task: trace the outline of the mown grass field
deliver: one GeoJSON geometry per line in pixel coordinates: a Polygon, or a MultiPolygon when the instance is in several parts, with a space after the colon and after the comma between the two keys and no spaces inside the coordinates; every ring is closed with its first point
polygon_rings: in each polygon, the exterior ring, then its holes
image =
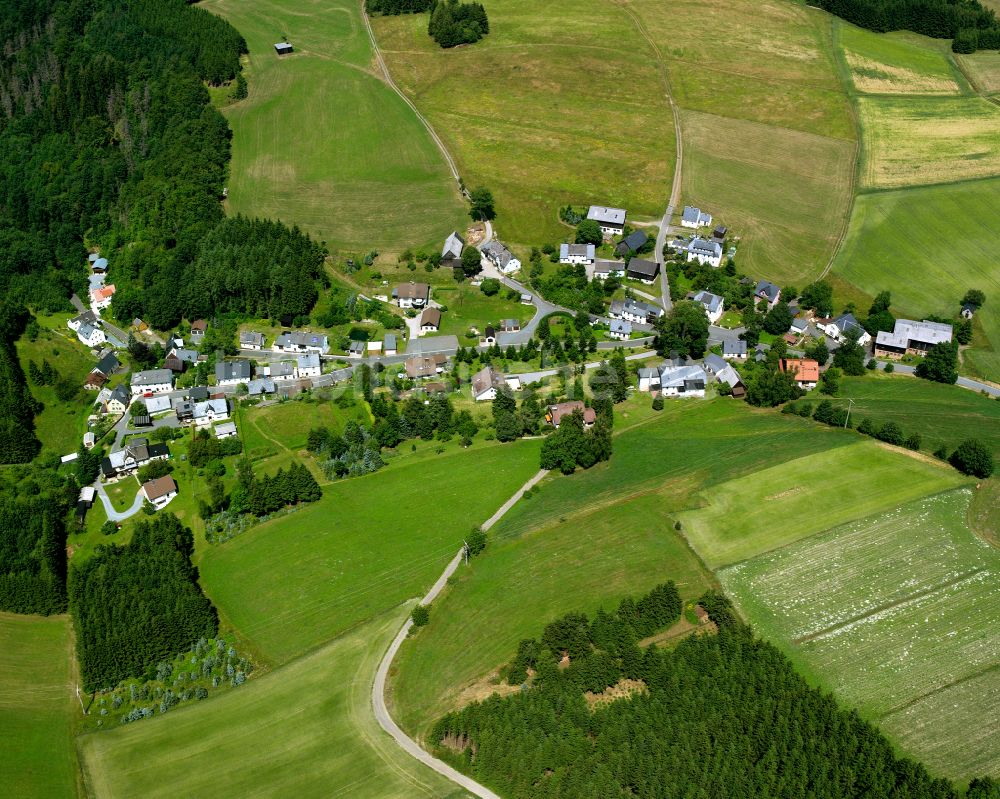
{"type": "Polygon", "coordinates": [[[84,736],[80,740],[88,787],[93,797],[158,796],[205,796],[217,793],[222,784],[231,795],[316,797],[349,796],[361,799],[408,799],[415,797],[458,799],[467,795],[404,753],[377,725],[370,706],[370,684],[378,662],[402,620],[402,610],[380,616],[280,670],[261,676],[213,700],[173,710],[168,717],[143,721],[108,732],[84,736]]]}
{"type": "Polygon", "coordinates": [[[961,55],[957,57],[962,66],[969,75],[971,80],[979,91],[988,94],[1000,92],[1000,52],[994,51],[979,51],[970,55],[961,55]]]}
{"type": "Polygon", "coordinates": [[[994,736],[946,735],[961,728],[956,721],[964,718],[966,729],[975,729],[984,717],[977,695],[960,687],[967,680],[988,678],[998,665],[1000,594],[1000,554],[968,531],[967,513],[972,489],[962,489],[930,496],[810,538],[719,572],[719,580],[754,624],[842,699],[875,720],[889,716],[888,731],[907,729],[906,750],[921,758],[926,754],[934,769],[953,778],[969,778],[983,769],[1000,774],[1000,748],[994,736]],[[949,692],[952,701],[942,730],[933,713],[939,692],[949,692]],[[909,720],[891,716],[909,711],[909,720]]]}
{"type": "MultiPolygon", "coordinates": [[[[848,234],[834,264],[834,272],[873,296],[883,289],[892,292],[893,306],[900,315],[920,319],[931,313],[954,317],[966,289],[979,288],[989,297],[1000,297],[1000,272],[996,269],[995,242],[989,226],[983,223],[993,212],[1000,187],[999,179],[865,194],[856,198],[848,234]]],[[[980,333],[978,345],[964,352],[963,359],[968,371],[993,380],[1000,380],[1000,314],[996,307],[985,306],[974,321],[980,333]]]]}
{"type": "Polygon", "coordinates": [[[860,183],[863,187],[887,188],[940,183],[1000,175],[1000,138],[996,134],[1000,121],[1000,108],[980,97],[939,98],[923,97],[896,98],[884,97],[860,97],[857,102],[864,143],[860,171],[860,183]]]}
{"type": "Polygon", "coordinates": [[[442,286],[434,288],[434,300],[446,308],[442,314],[440,334],[456,334],[462,344],[469,343],[462,337],[473,327],[482,332],[488,324],[497,325],[503,318],[516,318],[523,324],[530,320],[534,314],[535,307],[521,304],[518,298],[511,300],[506,298],[504,289],[499,293],[491,297],[486,296],[479,288],[466,284],[442,286]]]}
{"type": "Polygon", "coordinates": [[[416,595],[429,585],[458,548],[471,526],[482,522],[538,469],[539,442],[531,441],[502,446],[478,444],[468,451],[454,450],[440,456],[386,468],[373,475],[340,481],[325,488],[323,499],[288,516],[267,522],[224,544],[206,549],[200,564],[202,584],[229,623],[251,640],[266,659],[279,664],[306,652],[372,616],[416,595]]]}
{"type": "Polygon", "coordinates": [[[946,40],[937,40],[907,32],[879,34],[836,20],[834,26],[837,43],[843,51],[855,89],[862,93],[885,94],[957,95],[969,88],[960,72],[953,65],[946,40]]]}
{"type": "Polygon", "coordinates": [[[622,7],[596,0],[560,0],[542,5],[525,0],[497,0],[489,6],[490,34],[473,46],[443,50],[427,36],[427,15],[373,18],[372,25],[394,79],[435,126],[452,151],[466,185],[491,187],[498,205],[497,235],[510,243],[527,246],[563,239],[568,229],[558,221],[558,208],[567,204],[622,206],[633,216],[657,217],[664,211],[673,168],[675,139],[661,71],[653,51],[622,7]]]}
{"type": "Polygon", "coordinates": [[[700,508],[680,514],[685,535],[707,564],[714,569],[776,549],[841,523],[887,509],[933,492],[953,487],[968,481],[949,465],[907,456],[870,440],[859,439],[854,443],[829,452],[820,452],[761,469],[748,478],[740,478],[716,485],[702,494],[700,508]]]}
{"type": "Polygon", "coordinates": [[[336,248],[361,251],[374,247],[391,249],[437,241],[462,220],[466,210],[438,149],[410,108],[376,74],[359,4],[345,0],[333,2],[274,0],[207,0],[205,7],[227,18],[245,37],[251,51],[246,69],[250,97],[224,109],[234,131],[228,210],[293,223],[336,248]],[[274,53],[273,43],[288,38],[297,52],[281,58],[274,53]]]}
{"type": "Polygon", "coordinates": [[[67,616],[41,617],[0,613],[0,752],[0,784],[5,795],[27,799],[50,799],[77,796],[76,759],[72,736],[75,697],[72,692],[71,673],[70,622],[67,616]]]}

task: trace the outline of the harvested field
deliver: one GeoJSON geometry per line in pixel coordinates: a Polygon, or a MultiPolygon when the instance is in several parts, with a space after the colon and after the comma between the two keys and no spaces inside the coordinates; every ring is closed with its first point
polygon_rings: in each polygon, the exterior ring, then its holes
{"type": "Polygon", "coordinates": [[[855,88],[860,92],[878,94],[921,94],[954,95],[962,92],[965,82],[959,83],[960,73],[953,65],[946,41],[932,39],[907,32],[897,32],[885,34],[871,32],[837,20],[834,24],[837,42],[843,51],[855,88]]]}
{"type": "Polygon", "coordinates": [[[973,54],[956,56],[978,90],[984,93],[990,94],[1000,92],[1000,51],[980,51],[973,54]]]}

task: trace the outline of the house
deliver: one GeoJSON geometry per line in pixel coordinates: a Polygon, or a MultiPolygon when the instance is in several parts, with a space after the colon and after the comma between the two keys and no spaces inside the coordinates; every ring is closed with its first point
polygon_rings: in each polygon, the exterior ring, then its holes
{"type": "Polygon", "coordinates": [[[147,500],[151,503],[158,509],[160,509],[167,505],[177,494],[177,485],[173,478],[169,475],[166,475],[149,481],[143,484],[141,490],[147,500]]]}
{"type": "Polygon", "coordinates": [[[107,272],[108,268],[108,259],[98,256],[93,261],[91,264],[91,268],[93,272],[103,274],[107,272]]]}
{"type": "Polygon", "coordinates": [[[717,323],[723,314],[724,302],[724,298],[718,295],[702,290],[694,295],[693,300],[703,306],[710,323],[714,324],[717,323]]]}
{"type": "Polygon", "coordinates": [[[274,48],[276,52],[279,56],[290,54],[293,52],[293,46],[289,43],[284,41],[274,44],[274,48]]]}
{"type": "Polygon", "coordinates": [[[723,245],[728,231],[727,226],[720,225],[715,228],[711,237],[711,240],[720,244],[723,245]]]}
{"type": "Polygon", "coordinates": [[[206,401],[209,397],[209,392],[207,386],[194,386],[188,390],[188,398],[193,402],[206,401]]]}
{"type": "Polygon", "coordinates": [[[177,399],[173,401],[173,407],[179,422],[188,422],[192,420],[194,408],[194,402],[181,399],[177,399]]]}
{"type": "Polygon", "coordinates": [[[262,373],[273,380],[291,380],[295,379],[295,369],[290,363],[273,363],[262,368],[262,373]]]}
{"type": "Polygon", "coordinates": [[[560,403],[548,406],[546,410],[545,419],[549,423],[556,429],[558,429],[563,418],[572,414],[577,411],[583,412],[583,423],[585,428],[590,428],[596,423],[596,413],[593,408],[586,407],[582,401],[575,400],[560,403]]]}
{"type": "Polygon", "coordinates": [[[722,245],[717,242],[710,241],[696,236],[687,247],[687,261],[690,262],[696,260],[703,265],[707,264],[716,268],[720,266],[723,254],[722,245]]]}
{"type": "Polygon", "coordinates": [[[946,343],[952,341],[953,329],[949,324],[926,321],[918,321],[897,318],[893,332],[879,331],[875,339],[875,355],[896,359],[909,355],[924,355],[933,346],[940,343],[946,343]]]}
{"type": "Polygon", "coordinates": [[[347,353],[349,357],[358,358],[365,357],[367,349],[365,341],[352,340],[349,345],[347,353]]]}
{"type": "Polygon", "coordinates": [[[164,443],[149,444],[147,438],[135,438],[126,445],[123,449],[112,452],[101,461],[101,472],[105,479],[112,479],[133,473],[151,461],[168,459],[170,455],[168,447],[164,443]]]}
{"type": "Polygon", "coordinates": [[[631,252],[637,252],[648,242],[648,236],[644,231],[636,230],[631,233],[620,241],[616,246],[614,251],[617,256],[622,257],[631,252]]]}
{"type": "Polygon", "coordinates": [[[381,355],[382,351],[382,341],[373,341],[371,340],[367,342],[367,352],[368,356],[377,356],[381,355]]]}
{"type": "Polygon", "coordinates": [[[656,262],[638,258],[632,258],[627,265],[626,272],[628,278],[648,284],[652,284],[659,273],[660,265],[656,262]]]}
{"type": "Polygon", "coordinates": [[[533,305],[533,296],[529,293],[522,293],[520,296],[520,303],[526,305],[533,305]]]}
{"type": "Polygon", "coordinates": [[[756,285],[754,293],[755,303],[763,299],[767,305],[769,311],[779,301],[781,293],[780,288],[766,280],[761,279],[756,285]]]}
{"type": "Polygon", "coordinates": [[[109,379],[99,372],[92,371],[85,379],[83,386],[85,390],[90,390],[99,391],[109,379]]]}
{"type": "Polygon", "coordinates": [[[732,365],[727,364],[725,368],[716,373],[716,379],[717,383],[723,383],[729,386],[731,394],[734,398],[742,398],[746,395],[746,390],[740,375],[732,365]]]}
{"type": "Polygon", "coordinates": [[[471,380],[472,396],[475,401],[483,401],[492,400],[496,397],[498,390],[507,385],[503,374],[496,372],[490,365],[473,375],[471,380]]]}
{"type": "Polygon", "coordinates": [[[592,244],[577,244],[561,243],[560,250],[559,260],[561,264],[575,264],[592,265],[595,260],[595,246],[592,244]]]}
{"type": "Polygon", "coordinates": [[[237,436],[238,434],[236,423],[230,421],[217,425],[214,429],[216,439],[223,439],[237,436]]]}
{"type": "Polygon", "coordinates": [[[493,240],[486,244],[481,251],[482,255],[492,262],[501,273],[506,274],[510,274],[518,271],[521,267],[520,261],[515,257],[511,251],[500,242],[493,240]]]}
{"type": "Polygon", "coordinates": [[[848,312],[842,314],[835,318],[817,320],[816,326],[829,337],[841,343],[845,343],[851,336],[855,337],[860,345],[865,346],[871,341],[871,336],[862,326],[853,314],[848,312]]]}
{"type": "Polygon", "coordinates": [[[110,306],[111,302],[116,290],[114,283],[109,285],[92,289],[90,295],[92,303],[95,309],[104,309],[110,306]]]}
{"type": "Polygon", "coordinates": [[[496,343],[496,332],[494,327],[490,325],[487,325],[480,340],[480,345],[485,346],[491,346],[496,343]]]}
{"type": "Polygon", "coordinates": [[[87,449],[91,449],[95,446],[96,442],[96,437],[95,433],[89,431],[83,434],[83,444],[87,449]]]}
{"type": "Polygon", "coordinates": [[[807,332],[809,323],[808,319],[797,317],[793,319],[788,332],[797,336],[803,335],[807,332]]]}
{"type": "Polygon", "coordinates": [[[590,206],[587,215],[587,219],[597,221],[605,238],[610,238],[616,235],[622,235],[626,218],[626,210],[622,209],[597,206],[590,206]]]}
{"type": "Polygon", "coordinates": [[[435,332],[439,330],[441,318],[441,312],[439,308],[429,307],[422,312],[420,319],[420,328],[421,332],[435,332]]]}
{"type": "Polygon", "coordinates": [[[188,364],[192,364],[196,363],[198,359],[198,351],[176,347],[172,347],[164,359],[164,367],[176,373],[183,372],[188,364]]]}
{"type": "Polygon", "coordinates": [[[612,276],[620,278],[624,277],[626,273],[626,266],[624,262],[601,259],[596,259],[594,265],[593,278],[607,279],[612,276]]]}
{"type": "Polygon", "coordinates": [[[265,340],[265,336],[261,333],[254,331],[242,331],[239,335],[239,349],[260,350],[264,349],[265,340]]]}
{"type": "Polygon", "coordinates": [[[721,372],[728,368],[728,364],[726,360],[720,356],[713,353],[707,353],[704,358],[703,364],[707,373],[716,377],[721,372]]]}
{"type": "Polygon", "coordinates": [[[974,315],[978,308],[977,306],[970,303],[964,303],[961,308],[960,314],[963,319],[971,319],[974,315]]]}
{"type": "Polygon", "coordinates": [[[690,206],[685,206],[681,218],[681,227],[696,229],[700,227],[712,225],[712,215],[702,212],[699,208],[690,206]]]}
{"type": "Polygon", "coordinates": [[[172,390],[174,377],[172,371],[164,368],[137,372],[132,374],[130,383],[132,395],[168,392],[172,390]]]}
{"type": "Polygon", "coordinates": [[[659,380],[660,376],[659,369],[654,367],[642,367],[638,369],[639,391],[646,392],[659,390],[660,384],[659,380]]]}
{"type": "Polygon", "coordinates": [[[156,397],[148,397],[144,399],[145,406],[148,414],[153,415],[164,412],[170,411],[172,407],[171,399],[167,396],[158,396],[156,397]]]}
{"type": "Polygon", "coordinates": [[[748,356],[747,341],[740,339],[728,340],[724,341],[722,346],[723,354],[723,358],[729,360],[746,361],[748,356]]]}
{"type": "Polygon", "coordinates": [[[394,288],[392,292],[393,298],[400,309],[413,308],[422,308],[428,303],[430,295],[430,287],[426,284],[422,283],[410,282],[411,283],[402,284],[394,288]]]}
{"type": "Polygon", "coordinates": [[[190,337],[191,337],[193,343],[200,344],[204,337],[207,330],[207,321],[203,319],[198,319],[191,323],[190,337]]]}
{"type": "Polygon", "coordinates": [[[625,341],[630,339],[632,331],[632,322],[624,320],[611,320],[609,328],[608,337],[617,340],[625,341]]]}
{"type": "Polygon", "coordinates": [[[240,384],[248,384],[251,378],[251,365],[250,361],[242,359],[231,361],[224,361],[216,363],[215,370],[216,385],[221,386],[234,386],[240,384]]]}
{"type": "Polygon", "coordinates": [[[191,417],[191,421],[197,426],[203,426],[220,420],[229,419],[229,410],[227,401],[223,398],[211,399],[201,402],[193,403],[191,417]]]}
{"type": "Polygon", "coordinates": [[[797,385],[804,390],[810,390],[816,386],[819,380],[819,365],[818,361],[811,359],[783,358],[779,360],[779,370],[792,374],[797,385]]]}
{"type": "Polygon", "coordinates": [[[460,236],[458,232],[452,232],[447,238],[444,244],[441,255],[441,266],[450,267],[456,267],[461,265],[461,260],[462,252],[465,246],[465,240],[460,236]]]}
{"type": "Polygon", "coordinates": [[[666,243],[666,247],[674,251],[678,255],[687,253],[690,245],[691,238],[682,236],[675,236],[675,238],[670,240],[666,243]]]}
{"type": "Polygon", "coordinates": [[[397,354],[398,347],[397,342],[397,338],[395,334],[390,334],[386,333],[383,344],[383,353],[387,356],[397,354]]]}
{"type": "Polygon", "coordinates": [[[425,393],[429,395],[446,394],[448,390],[447,386],[441,382],[433,381],[435,382],[429,382],[423,385],[422,388],[425,393]]]}
{"type": "Polygon", "coordinates": [[[306,353],[316,353],[321,355],[329,353],[329,343],[326,335],[304,331],[285,331],[275,339],[273,350],[277,352],[306,353]]]}
{"type": "Polygon", "coordinates": [[[274,381],[269,378],[257,378],[250,381],[248,385],[248,396],[262,396],[266,394],[275,394],[276,388],[274,381]]]}
{"type": "Polygon", "coordinates": [[[67,321],[67,325],[73,332],[78,332],[81,326],[85,325],[96,326],[100,324],[100,319],[92,310],[88,310],[67,321]]]}
{"type": "Polygon", "coordinates": [[[404,364],[405,373],[409,379],[418,379],[436,376],[438,374],[443,372],[447,359],[445,355],[441,354],[435,354],[431,355],[417,355],[407,358],[404,364]]]}
{"type": "Polygon", "coordinates": [[[113,352],[109,352],[102,357],[91,371],[91,374],[99,374],[105,377],[109,377],[120,368],[120,362],[113,352]]]}
{"type": "Polygon", "coordinates": [[[628,298],[624,300],[617,300],[612,302],[609,311],[609,316],[613,319],[620,319],[634,323],[645,324],[652,324],[665,312],[658,306],[628,298]]]}
{"type": "Polygon", "coordinates": [[[116,415],[125,414],[132,397],[124,385],[120,385],[112,390],[106,402],[106,406],[108,413],[116,415]]]}
{"type": "MultiPolygon", "coordinates": [[[[319,355],[313,353],[299,356],[297,360],[295,373],[296,379],[310,378],[320,376],[322,372],[322,368],[319,355]]],[[[364,348],[364,342],[356,342],[361,344],[364,348]]]]}
{"type": "Polygon", "coordinates": [[[519,320],[517,319],[508,318],[501,320],[500,327],[501,332],[507,333],[511,333],[520,331],[521,327],[519,320]]]}
{"type": "Polygon", "coordinates": [[[659,389],[661,396],[672,397],[704,397],[707,380],[707,375],[704,369],[699,365],[669,366],[665,365],[660,368],[659,375],[659,389]]]}

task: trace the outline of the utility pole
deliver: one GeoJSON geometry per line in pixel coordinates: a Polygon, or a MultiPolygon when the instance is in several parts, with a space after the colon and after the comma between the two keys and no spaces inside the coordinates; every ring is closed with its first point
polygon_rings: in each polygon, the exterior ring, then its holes
{"type": "Polygon", "coordinates": [[[468,565],[469,561],[469,547],[467,541],[463,541],[463,556],[464,554],[465,565],[468,565]]]}
{"type": "Polygon", "coordinates": [[[849,407],[847,417],[845,420],[844,428],[846,429],[849,422],[851,411],[853,408],[854,403],[853,399],[849,399],[849,407]]]}

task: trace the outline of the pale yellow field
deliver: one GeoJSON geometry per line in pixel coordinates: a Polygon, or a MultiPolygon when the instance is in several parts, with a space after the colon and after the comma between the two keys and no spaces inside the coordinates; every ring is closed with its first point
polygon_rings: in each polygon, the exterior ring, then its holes
{"type": "Polygon", "coordinates": [[[974,54],[957,56],[959,61],[979,91],[986,93],[993,93],[1000,92],[1000,51],[980,51],[974,54]]]}
{"type": "Polygon", "coordinates": [[[848,64],[852,71],[852,78],[856,88],[863,92],[878,94],[932,94],[951,95],[960,93],[957,84],[951,78],[924,74],[907,68],[885,64],[847,51],[845,55],[848,64]]]}

